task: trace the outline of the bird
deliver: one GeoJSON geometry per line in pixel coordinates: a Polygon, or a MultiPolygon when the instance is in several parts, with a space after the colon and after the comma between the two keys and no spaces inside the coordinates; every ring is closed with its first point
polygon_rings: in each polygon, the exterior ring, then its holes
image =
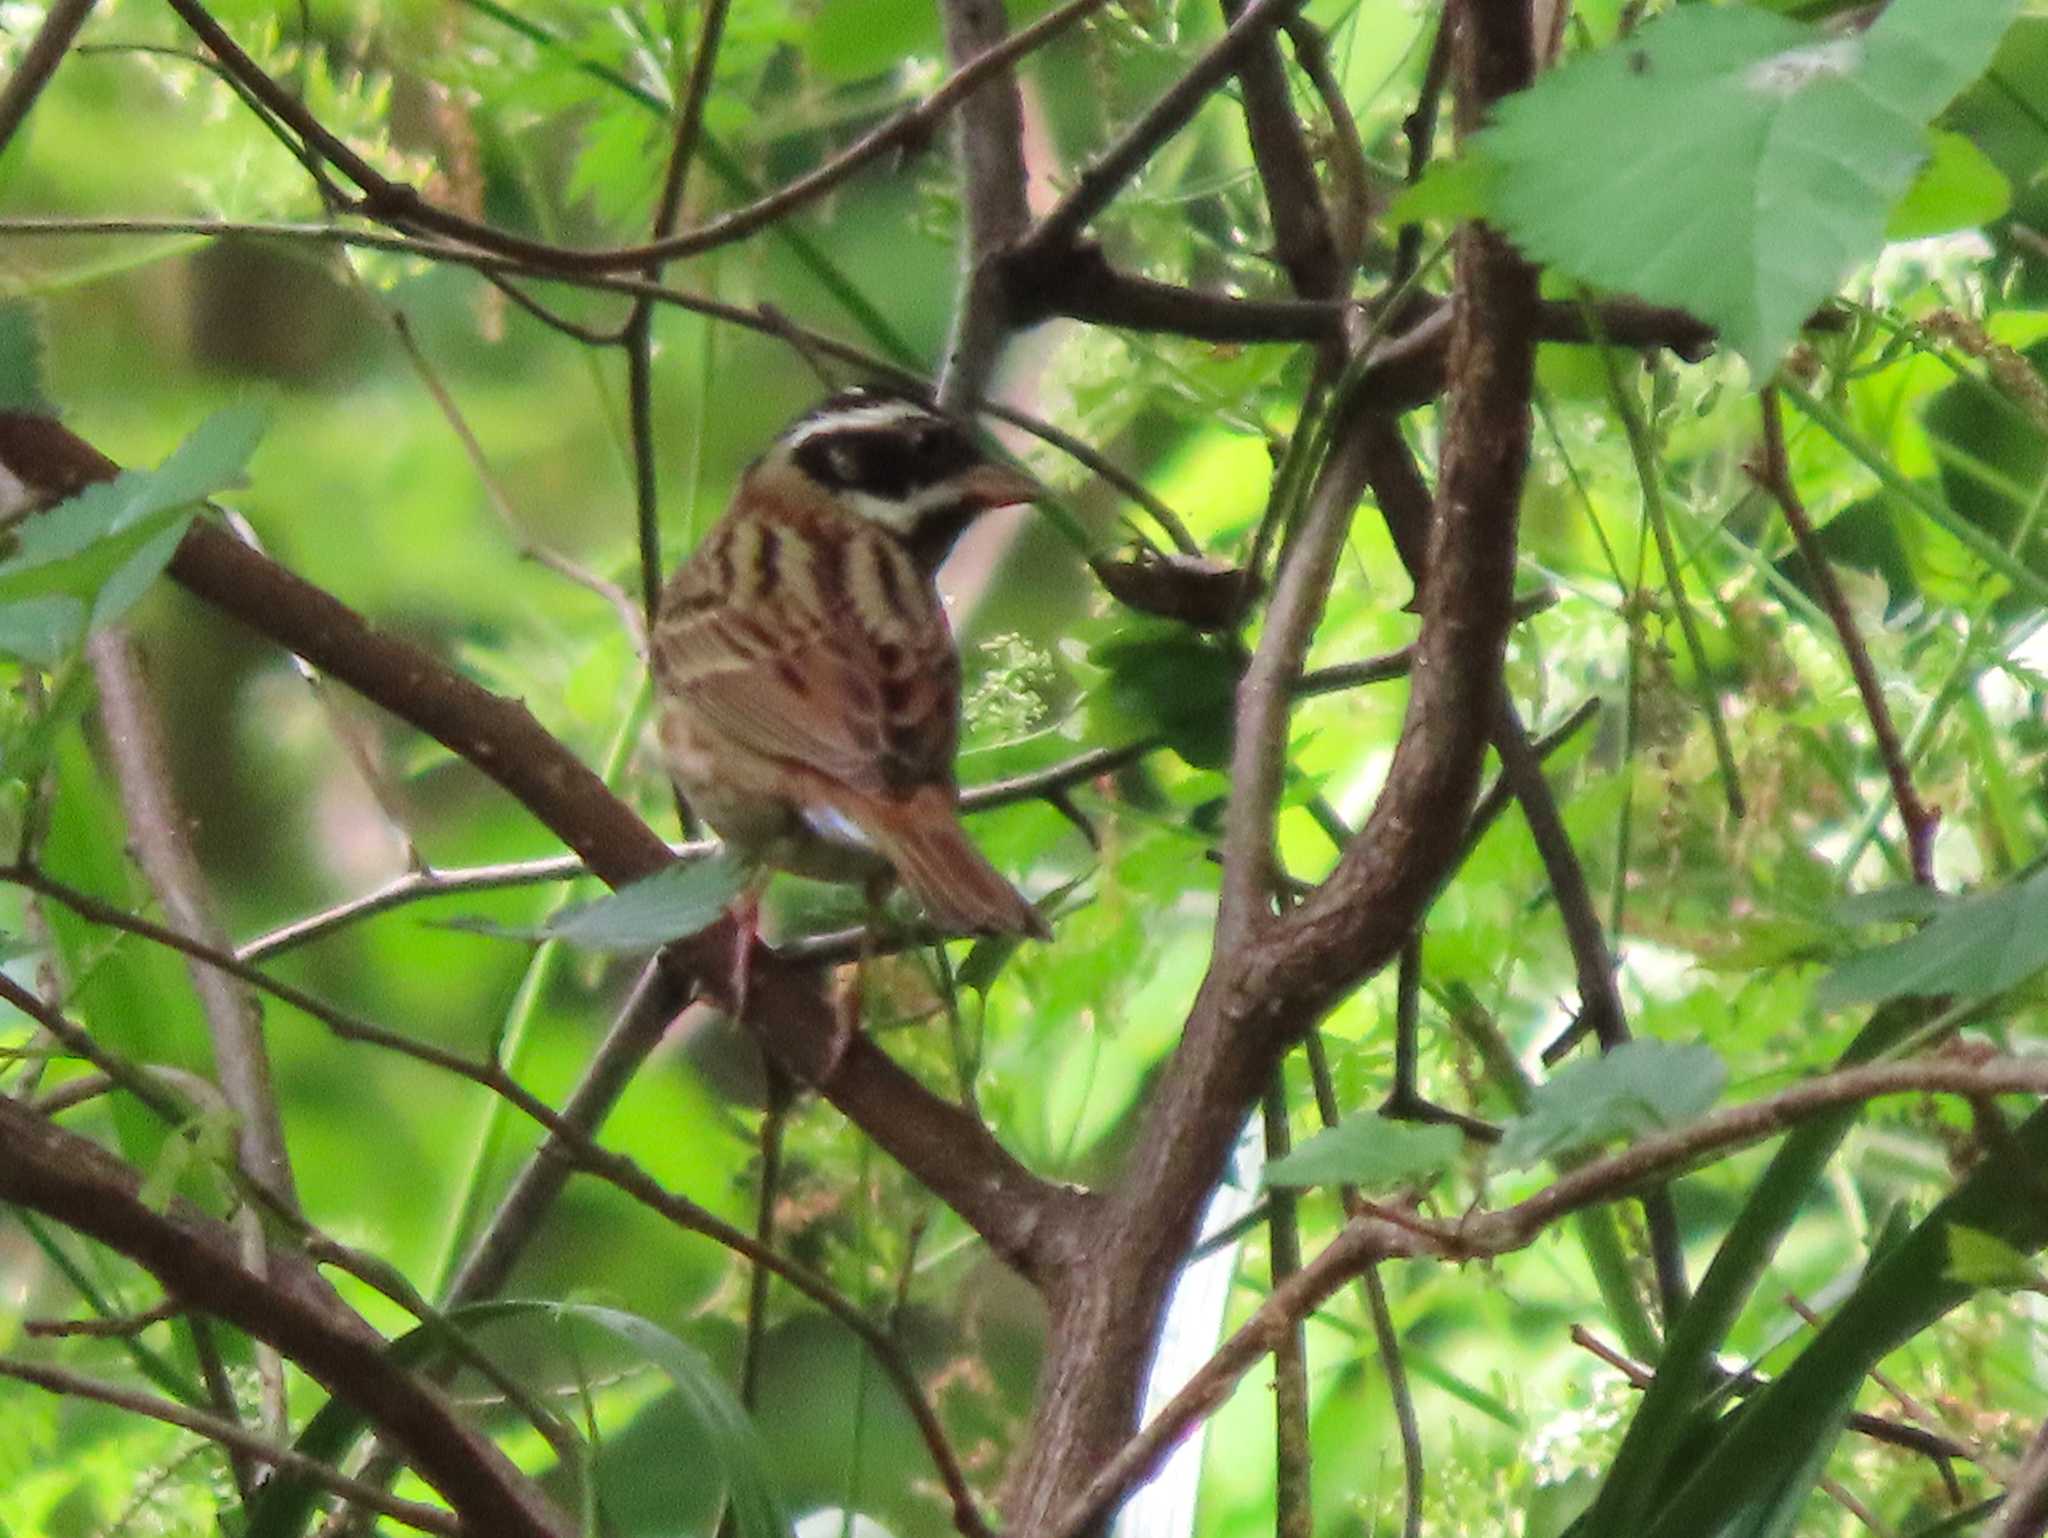
{"type": "Polygon", "coordinates": [[[837,392],[794,420],[742,474],[726,510],[664,585],[648,641],[663,755],[678,790],[733,854],[759,873],[735,903],[734,1014],[742,1016],[762,884],[774,870],[865,887],[872,908],[900,881],[941,932],[1052,938],[1045,917],[975,846],[960,823],[956,769],[962,669],[934,576],[960,534],[982,512],[1036,501],[1044,492],[1032,478],[985,455],[963,422],[904,393],[866,385],[837,392]]]}

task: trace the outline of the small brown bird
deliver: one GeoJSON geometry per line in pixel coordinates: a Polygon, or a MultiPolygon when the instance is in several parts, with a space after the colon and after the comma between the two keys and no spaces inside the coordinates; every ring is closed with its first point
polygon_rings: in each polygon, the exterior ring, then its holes
{"type": "MultiPolygon", "coordinates": [[[[914,400],[867,388],[838,392],[795,422],[745,471],[724,516],[672,577],[662,595],[650,648],[668,765],[687,801],[737,854],[759,865],[823,880],[864,883],[874,899],[898,878],[942,931],[1051,937],[1045,919],[975,847],[959,823],[955,774],[961,668],[933,575],[958,536],[981,512],[1035,500],[1041,489],[1027,477],[984,457],[962,424],[914,400]]],[[[743,905],[734,991],[743,994],[757,887],[743,905]]]]}

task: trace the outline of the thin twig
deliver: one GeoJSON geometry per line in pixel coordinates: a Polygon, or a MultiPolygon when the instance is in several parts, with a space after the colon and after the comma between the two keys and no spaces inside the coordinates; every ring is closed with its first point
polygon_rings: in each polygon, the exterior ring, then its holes
{"type": "Polygon", "coordinates": [[[1035,225],[1011,259],[1022,264],[1038,254],[1062,251],[1076,244],[1081,234],[1162,144],[1184,126],[1224,78],[1234,71],[1247,50],[1303,2],[1299,0],[1252,0],[1220,38],[1078,178],[1072,190],[1035,225]]]}
{"type": "MultiPolygon", "coordinates": [[[[1312,1449],[1310,1444],[1306,1344],[1300,1319],[1279,1333],[1274,1345],[1275,1538],[1311,1538],[1314,1517],[1311,1496],[1312,1449]]],[[[1270,1285],[1277,1289],[1302,1268],[1298,1199],[1291,1187],[1279,1186],[1268,1191],[1267,1216],[1270,1285]]],[[[1270,1161],[1285,1157],[1290,1149],[1287,1096],[1283,1070],[1276,1067],[1271,1084],[1261,1102],[1266,1157],[1270,1161]]]]}
{"type": "MultiPolygon", "coordinates": [[[[629,437],[633,448],[636,530],[641,580],[641,607],[646,631],[654,626],[663,576],[653,418],[653,300],[643,295],[635,300],[619,336],[627,358],[629,437]]],[[[715,70],[730,0],[706,0],[696,48],[681,105],[675,116],[674,134],[651,223],[651,239],[658,242],[674,233],[715,70]]],[[[649,284],[661,284],[664,262],[652,258],[641,271],[649,284]]]]}
{"type": "Polygon", "coordinates": [[[695,229],[641,245],[578,250],[532,240],[430,204],[413,186],[391,180],[322,123],[248,55],[197,0],[168,0],[172,8],[228,71],[279,121],[290,126],[308,146],[362,191],[349,210],[376,221],[428,230],[558,275],[627,271],[699,253],[742,239],[824,194],[857,169],[898,145],[913,143],[988,77],[1006,68],[1106,0],[1072,0],[1010,37],[1004,45],[968,62],[921,103],[902,112],[812,172],[745,207],[695,229]]]}
{"type": "Polygon", "coordinates": [[[2037,1431],[2014,1477],[2008,1482],[2003,1502],[1990,1526],[1985,1529],[1983,1538],[2037,1538],[2048,1529],[2048,1421],[2044,1421],[2037,1431]]]}
{"type": "Polygon", "coordinates": [[[234,1422],[169,1400],[78,1374],[53,1365],[0,1357],[0,1375],[22,1381],[62,1396],[90,1400],[179,1427],[236,1452],[313,1483],[421,1531],[460,1536],[470,1529],[448,1510],[392,1496],[291,1447],[250,1432],[234,1422]]]}
{"type": "Polygon", "coordinates": [[[1940,815],[1921,801],[1883,694],[1883,690],[1843,590],[1819,542],[1790,472],[1778,393],[1773,385],[1759,393],[1763,424],[1762,463],[1751,470],[1759,485],[1776,500],[1809,573],[1816,592],[1835,629],[1872,730],[1904,829],[1914,881],[1929,888],[1934,888],[1933,845],[1940,815]]]}

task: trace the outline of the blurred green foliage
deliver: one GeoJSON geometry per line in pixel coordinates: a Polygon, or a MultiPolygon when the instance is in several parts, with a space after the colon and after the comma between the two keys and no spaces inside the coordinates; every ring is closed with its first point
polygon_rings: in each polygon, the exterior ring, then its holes
{"type": "MultiPolygon", "coordinates": [[[[77,432],[127,465],[156,466],[214,412],[261,396],[271,421],[230,504],[283,563],[531,709],[666,833],[677,832],[633,645],[606,596],[532,556],[543,551],[635,592],[631,456],[620,358],[554,331],[467,270],[269,228],[323,217],[314,183],[207,68],[163,6],[107,0],[0,163],[0,218],[223,220],[231,232],[0,233],[0,385],[10,406],[41,392],[77,432]]],[[[1604,708],[1547,766],[1613,940],[1635,1032],[1724,1064],[1740,1096],[1833,1064],[1864,1021],[1812,989],[1851,955],[1857,1000],[1902,990],[1894,939],[1996,980],[1988,1039],[2023,1047],[2040,1028],[2038,972],[1987,937],[1839,906],[1907,875],[1881,763],[1808,571],[1750,476],[1757,382],[1731,354],[1694,366],[1545,347],[1522,579],[1554,600],[1513,635],[1509,687],[1537,733],[1590,697],[1604,708]],[[1621,428],[1621,393],[1642,422],[1704,643],[1687,645],[1644,516],[1645,474],[1621,428]],[[1729,815],[1701,699],[1721,711],[1749,815],[1729,815]]],[[[1041,442],[1006,437],[1085,530],[1085,551],[1047,522],[989,527],[948,569],[969,670],[962,778],[969,787],[1145,738],[1162,746],[1073,792],[1087,830],[1040,801],[975,818],[977,841],[1036,895],[1071,885],[1053,946],[952,952],[960,989],[914,955],[871,969],[868,1026],[901,1063],[979,1112],[1034,1170],[1082,1183],[1114,1172],[1207,963],[1235,655],[1228,645],[1113,607],[1085,566],[1153,527],[1097,478],[1041,442]]],[[[1939,880],[2028,920],[2048,823],[2048,677],[2037,606],[1955,532],[1956,521],[2036,573],[2045,481],[2048,20],[2027,14],[1941,122],[2010,185],[2012,206],[1983,230],[1859,255],[1839,329],[1809,336],[1795,360],[1830,415],[1789,411],[1791,469],[1849,597],[1939,828],[1939,880]]],[[[226,0],[213,9],[332,129],[447,204],[570,245],[642,239],[699,6],[226,0]]],[[[174,774],[225,925],[241,941],[402,874],[558,853],[534,821],[448,752],[337,691],[313,692],[275,651],[161,585],[131,613],[173,729],[174,774]]],[[[1576,1230],[1490,1266],[1383,1268],[1429,1452],[1428,1531],[1563,1532],[1614,1458],[1634,1402],[1566,1332],[1619,1333],[1576,1230]]],[[[795,1107],[777,1209],[785,1245],[888,1325],[936,1403],[972,1480],[993,1492],[1031,1404],[1040,1305],[952,1216],[814,1101],[795,1107]]],[[[536,1141],[474,1085],[330,1035],[274,1001],[264,1019],[294,1168],[312,1221],[428,1286],[536,1141]]],[[[1003,392],[1141,478],[1219,559],[1243,559],[1313,365],[1306,348],[1202,343],[1054,323],[1016,344],[1003,392]]],[[[517,1032],[521,1081],[559,1105],[632,980],[629,959],[511,943],[446,920],[537,932],[589,883],[467,892],[361,921],[266,963],[278,976],[425,1041],[473,1055],[517,1032]]],[[[920,0],[736,0],[684,212],[693,223],[799,174],[943,76],[934,11],[920,0]]],[[[669,269],[684,290],[776,314],[928,371],[948,328],[961,208],[939,143],[872,167],[778,227],[669,269]]],[[[1526,1068],[1570,1020],[1578,984],[1537,850],[1513,811],[1490,829],[1432,909],[1423,950],[1422,1090],[1495,1123],[1522,1109],[1499,1058],[1526,1068]]],[[[947,1510],[904,1411],[847,1333],[780,1286],[771,1292],[756,1419],[783,1506],[859,1510],[905,1538],[949,1531],[947,1510]]],[[[1791,1206],[1725,1349],[1777,1373],[1805,1344],[1784,1294],[1827,1308],[1850,1294],[1894,1212],[1924,1216],[1980,1149],[1954,1105],[1888,1101],[1867,1113],[1791,1206]]],[[[11,1384],[0,1388],[0,1522],[8,1533],[204,1532],[234,1506],[221,1460],[180,1433],[11,1384]]],[[[706,1533],[718,1499],[702,1431],[649,1351],[527,1319],[490,1337],[512,1370],[596,1428],[594,1480],[618,1534],[706,1533]]],[[[716,517],[741,466],[821,387],[800,347],[666,307],[655,320],[655,421],[664,545],[671,561],[716,517]]],[[[508,1293],[632,1311],[737,1379],[747,1274],[733,1257],[595,1184],[572,1182],[508,1293]]],[[[1285,295],[1240,112],[1226,89],[1155,158],[1096,231],[1121,266],[1221,294],[1285,295]]],[[[738,1226],[752,1222],[765,1085],[743,1036],[688,1015],[605,1128],[652,1176],[738,1226]]],[[[82,688],[63,665],[10,671],[0,840],[36,826],[51,870],[130,909],[147,909],[82,688]]],[[[1055,189],[1180,73],[1221,22],[1195,0],[1110,6],[1022,70],[1035,162],[1055,189]]],[[[131,1059],[203,1068],[207,1037],[181,962],[0,892],[14,976],[58,978],[70,1010],[131,1059]]],[[[1317,1531],[1386,1532],[1402,1510],[1398,1435],[1364,1302],[1342,1293],[1308,1324],[1317,1531]]],[[[2007,1458],[2048,1403],[2030,1302],[1984,1294],[1886,1362],[1957,1433],[2007,1458]]],[[[1403,719],[1400,682],[1318,696],[1297,709],[1278,847],[1289,872],[1314,881],[1370,807],[1403,719]]],[[[1397,0],[1312,0],[1379,194],[1397,186],[1437,9],[1397,0]]],[[[77,1237],[0,1223],[0,1352],[46,1350],[108,1377],[139,1372],[118,1341],[25,1342],[24,1320],[154,1303],[142,1275],[77,1237]]],[[[1387,652],[1412,639],[1411,586],[1371,508],[1356,520],[1311,667],[1387,652]]],[[[1272,1527],[1271,1397],[1256,1372],[1210,1424],[1196,1530],[1244,1538],[1272,1527]]],[[[1339,1104],[1363,1118],[1391,1076],[1392,977],[1344,999],[1324,1025],[1339,1104]]],[[[1930,1464],[1855,1441],[1828,1468],[1894,1531],[1919,1531],[1950,1508],[1930,1464]]],[[[1701,1272],[1765,1178],[1760,1150],[1702,1169],[1675,1188],[1687,1259],[1701,1272]]],[[[1440,1214],[1516,1199],[1541,1181],[1468,1147],[1431,1196],[1440,1214]]],[[[153,1168],[165,1134],[120,1101],[67,1116],[153,1168]]],[[[569,1502],[577,1491],[543,1442],[500,1405],[479,1412],[569,1502]]],[[[616,325],[623,300],[560,284],[532,294],[580,326],[616,325]]],[[[1671,237],[1657,210],[1602,205],[1577,234],[1671,237]]],[[[847,899],[792,888],[786,929],[848,921],[847,899]]],[[[1567,46],[1611,45],[1627,7],[1578,6],[1567,46]]],[[[1259,1230],[1245,1237],[1230,1317],[1254,1304],[1268,1274],[1259,1230]]],[[[38,16],[0,8],[0,73],[12,71],[38,16]]],[[[1817,1496],[1792,1514],[1801,1533],[1847,1532],[1852,1519],[1817,1496]]],[[[9,1068],[9,1091],[80,1072],[30,1053],[9,1068]]],[[[1616,1210],[1631,1285],[1649,1294],[1633,1207],[1616,1210]]],[[[348,1298],[394,1335],[414,1321],[347,1281],[348,1298]]],[[[1375,228],[1358,260],[1370,280],[1389,270],[1393,232],[1375,228]]],[[[1305,1076],[1289,1070],[1297,1137],[1319,1126],[1305,1076]]],[[[1302,1200],[1311,1248],[1339,1219],[1321,1192],[1302,1200]]],[[[1438,420],[1424,408],[1404,428],[1433,468],[1438,420]]],[[[183,1338],[158,1325],[143,1340],[189,1371],[183,1338]]],[[[1295,97],[1327,156],[1329,125],[1299,78],[1295,97]]],[[[293,1379],[300,1424],[323,1395],[293,1379]]]]}

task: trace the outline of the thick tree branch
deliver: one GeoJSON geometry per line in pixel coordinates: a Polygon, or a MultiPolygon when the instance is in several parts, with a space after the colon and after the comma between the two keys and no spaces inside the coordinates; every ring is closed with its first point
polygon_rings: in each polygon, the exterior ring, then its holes
{"type": "MultiPolygon", "coordinates": [[[[1533,271],[1493,232],[1473,226],[1459,236],[1444,457],[1408,714],[1379,803],[1329,880],[1284,915],[1270,912],[1272,820],[1285,750],[1288,701],[1364,469],[1354,414],[1371,403],[1340,401],[1330,456],[1278,575],[1259,645],[1239,687],[1223,892],[1214,957],[1176,1051],[1163,1069],[1126,1169],[1098,1215],[1092,1263],[1059,1282],[1031,1439],[1005,1498],[1008,1517],[1019,1532],[1061,1532],[1100,1513],[1100,1503],[1074,1499],[1128,1437],[1164,1297],[1192,1241],[1200,1209],[1278,1055],[1347,989],[1394,954],[1460,849],[1491,724],[1512,597],[1517,510],[1526,458],[1537,299],[1533,271]]],[[[1463,96],[1483,104],[1526,80],[1531,63],[1525,7],[1469,3],[1458,8],[1457,71],[1463,96]]]]}

